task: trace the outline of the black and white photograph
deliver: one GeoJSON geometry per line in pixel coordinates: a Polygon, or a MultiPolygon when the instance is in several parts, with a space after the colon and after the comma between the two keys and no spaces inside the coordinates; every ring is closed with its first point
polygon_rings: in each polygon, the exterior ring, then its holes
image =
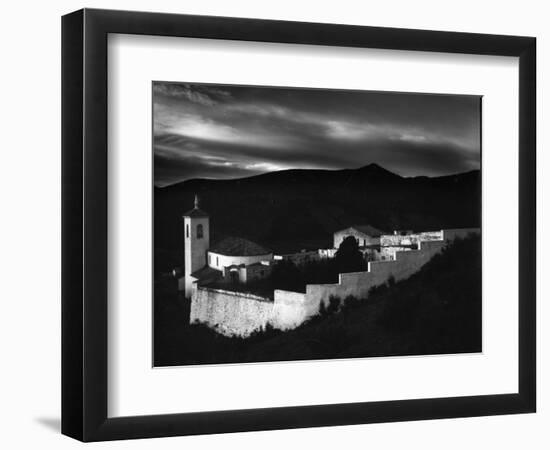
{"type": "Polygon", "coordinates": [[[154,366],[235,363],[469,353],[482,352],[481,241],[481,96],[229,85],[154,81],[152,86],[153,106],[154,207],[154,366]]]}
{"type": "Polygon", "coordinates": [[[550,307],[550,207],[550,151],[550,126],[541,126],[540,111],[550,111],[550,30],[544,1],[501,2],[462,1],[454,9],[434,0],[380,2],[288,0],[274,2],[209,0],[198,2],[129,0],[5,2],[2,31],[3,142],[2,163],[2,320],[1,449],[81,450],[86,442],[94,449],[293,450],[377,449],[390,450],[548,450],[550,391],[540,384],[550,370],[550,307]]]}

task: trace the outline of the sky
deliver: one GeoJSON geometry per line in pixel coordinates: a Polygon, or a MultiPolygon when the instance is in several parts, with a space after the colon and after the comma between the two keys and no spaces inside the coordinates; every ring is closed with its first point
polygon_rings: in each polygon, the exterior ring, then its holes
{"type": "Polygon", "coordinates": [[[299,168],[308,169],[331,169],[358,168],[374,162],[402,176],[438,176],[480,169],[480,141],[481,125],[480,96],[470,96],[271,87],[155,82],[153,86],[153,126],[154,184],[160,187],[195,178],[225,179],[251,176],[266,172],[299,168]]]}

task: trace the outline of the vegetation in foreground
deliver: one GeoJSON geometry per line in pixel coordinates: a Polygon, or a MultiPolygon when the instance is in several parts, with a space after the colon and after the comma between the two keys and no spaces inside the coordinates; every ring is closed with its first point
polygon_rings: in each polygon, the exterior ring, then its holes
{"type": "Polygon", "coordinates": [[[408,279],[397,283],[391,280],[386,285],[373,289],[367,299],[331,299],[330,305],[320,314],[298,328],[286,332],[270,329],[257,333],[246,339],[225,337],[202,325],[189,325],[189,303],[182,297],[177,295],[174,282],[166,281],[155,285],[155,307],[154,354],[156,366],[198,364],[230,363],[363,357],[481,352],[481,243],[479,237],[472,237],[455,243],[424,266],[422,270],[408,279]]]}

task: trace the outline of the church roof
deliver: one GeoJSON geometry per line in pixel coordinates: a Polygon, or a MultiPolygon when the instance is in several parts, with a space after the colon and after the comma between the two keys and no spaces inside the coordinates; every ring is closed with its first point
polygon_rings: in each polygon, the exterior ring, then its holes
{"type": "Polygon", "coordinates": [[[344,231],[349,229],[353,229],[371,237],[378,237],[385,233],[382,231],[372,226],[367,224],[368,225],[353,225],[349,227],[344,230],[338,230],[340,231],[344,231]]]}
{"type": "Polygon", "coordinates": [[[199,208],[192,208],[194,209],[190,210],[184,214],[184,217],[193,217],[191,218],[198,217],[208,217],[209,215],[204,211],[199,208]]]}
{"type": "Polygon", "coordinates": [[[239,237],[227,237],[213,245],[209,250],[211,252],[227,256],[248,256],[265,255],[271,253],[271,250],[265,248],[258,244],[246,239],[239,237]]]}
{"type": "Polygon", "coordinates": [[[208,266],[204,266],[204,267],[192,273],[191,272],[191,276],[199,280],[211,279],[212,278],[217,278],[221,276],[221,272],[212,268],[208,266]]]}

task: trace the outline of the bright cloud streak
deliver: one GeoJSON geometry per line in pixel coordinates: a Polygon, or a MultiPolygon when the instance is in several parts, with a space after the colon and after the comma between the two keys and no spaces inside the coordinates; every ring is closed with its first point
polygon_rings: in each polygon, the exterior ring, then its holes
{"type": "Polygon", "coordinates": [[[402,94],[376,92],[254,87],[155,82],[153,92],[153,123],[155,162],[155,184],[164,185],[195,177],[222,178],[240,177],[265,172],[295,168],[324,168],[333,169],[357,167],[374,162],[404,175],[441,175],[479,168],[480,142],[480,98],[473,96],[402,94]]]}

